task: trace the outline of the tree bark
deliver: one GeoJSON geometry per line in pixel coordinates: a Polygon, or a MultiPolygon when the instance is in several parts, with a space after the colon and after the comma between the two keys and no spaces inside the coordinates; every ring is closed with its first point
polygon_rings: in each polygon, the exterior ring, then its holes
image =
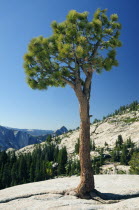
{"type": "MultiPolygon", "coordinates": [[[[79,155],[80,159],[81,175],[80,174],[81,179],[80,183],[76,190],[77,194],[81,197],[94,190],[95,186],[94,185],[94,179],[92,166],[90,156],[90,125],[89,106],[89,99],[86,97],[84,96],[80,97],[82,96],[78,97],[80,106],[80,144],[79,155]]],[[[77,94],[78,96],[80,95],[78,94],[77,94]]]]}

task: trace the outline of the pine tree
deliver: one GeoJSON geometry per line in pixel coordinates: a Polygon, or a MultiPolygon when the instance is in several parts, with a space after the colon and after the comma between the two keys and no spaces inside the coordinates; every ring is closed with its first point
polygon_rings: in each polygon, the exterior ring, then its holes
{"type": "Polygon", "coordinates": [[[112,160],[112,162],[115,162],[117,160],[116,151],[115,149],[114,149],[111,154],[112,160]]]}
{"type": "Polygon", "coordinates": [[[79,13],[73,9],[69,12],[65,21],[61,23],[54,22],[52,23],[53,35],[48,38],[40,37],[32,39],[28,47],[28,51],[24,57],[24,66],[27,77],[27,82],[31,88],[41,90],[46,89],[50,86],[59,87],[64,87],[68,84],[74,90],[80,105],[80,117],[81,121],[80,126],[80,149],[79,156],[80,154],[81,177],[81,182],[76,190],[78,195],[82,195],[93,190],[94,190],[94,179],[92,171],[92,167],[90,157],[90,112],[89,114],[90,103],[91,83],[93,75],[96,72],[100,73],[103,69],[107,71],[111,70],[113,66],[117,66],[118,62],[116,59],[116,48],[121,46],[121,43],[119,39],[121,25],[118,21],[118,14],[112,14],[109,18],[106,14],[107,10],[103,10],[97,9],[92,20],[89,23],[88,16],[88,12],[79,13]]]}
{"type": "Polygon", "coordinates": [[[65,174],[66,173],[66,169],[65,166],[66,168],[67,158],[67,152],[66,147],[64,147],[59,151],[58,158],[58,174],[65,174]]]}
{"type": "Polygon", "coordinates": [[[35,169],[35,174],[34,181],[41,181],[40,168],[40,159],[38,159],[36,160],[35,169]]]}
{"type": "Polygon", "coordinates": [[[18,176],[17,165],[16,160],[13,164],[11,171],[11,186],[13,186],[17,184],[18,182],[18,176]]]}
{"type": "Polygon", "coordinates": [[[29,173],[29,180],[30,182],[34,182],[35,178],[35,168],[33,162],[32,162],[30,166],[29,173]]]}
{"type": "Polygon", "coordinates": [[[51,143],[52,139],[52,137],[53,136],[49,135],[48,134],[46,142],[47,141],[49,143],[51,143]]]}
{"type": "Polygon", "coordinates": [[[72,173],[71,171],[72,165],[72,160],[68,160],[68,161],[65,167],[66,169],[66,175],[70,175],[71,177],[72,173]]]}
{"type": "Polygon", "coordinates": [[[134,148],[135,144],[136,143],[132,142],[131,138],[128,138],[126,144],[128,149],[129,148],[134,148]]]}
{"type": "Polygon", "coordinates": [[[58,156],[59,150],[58,145],[55,149],[54,154],[54,161],[57,162],[58,162],[58,156]]]}
{"type": "Polygon", "coordinates": [[[138,174],[139,176],[139,152],[134,152],[130,161],[129,160],[130,169],[130,173],[133,174],[138,174]]]}
{"type": "Polygon", "coordinates": [[[78,154],[79,154],[79,139],[78,137],[77,143],[75,145],[75,153],[78,154]]]}
{"type": "Polygon", "coordinates": [[[46,175],[47,179],[54,177],[53,176],[53,171],[52,162],[46,162],[46,175]]]}
{"type": "Polygon", "coordinates": [[[126,144],[124,144],[122,150],[122,152],[120,160],[121,164],[126,165],[128,164],[128,152],[126,144]]]}
{"type": "Polygon", "coordinates": [[[27,170],[27,164],[24,156],[22,156],[24,155],[20,156],[19,161],[19,172],[18,177],[19,175],[19,180],[20,184],[23,184],[27,182],[27,175],[28,177],[27,170]]]}
{"type": "Polygon", "coordinates": [[[95,174],[99,174],[100,170],[100,164],[97,160],[95,167],[95,174]]]}
{"type": "Polygon", "coordinates": [[[118,138],[116,142],[116,147],[122,148],[123,140],[122,135],[118,135],[118,138]]]}
{"type": "Polygon", "coordinates": [[[104,163],[103,150],[105,149],[101,148],[100,155],[100,165],[102,166],[104,163]]]}
{"type": "Polygon", "coordinates": [[[96,148],[95,143],[93,140],[92,146],[92,150],[95,151],[96,148]]]}
{"type": "Polygon", "coordinates": [[[3,188],[11,186],[10,185],[11,181],[10,170],[9,166],[9,162],[8,162],[4,164],[2,178],[2,184],[3,188]]]}

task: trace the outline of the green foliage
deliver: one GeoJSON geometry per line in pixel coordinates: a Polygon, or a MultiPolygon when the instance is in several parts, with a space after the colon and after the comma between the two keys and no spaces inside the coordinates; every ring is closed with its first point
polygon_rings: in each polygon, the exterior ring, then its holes
{"type": "Polygon", "coordinates": [[[48,135],[46,141],[46,142],[51,143],[52,139],[52,136],[50,135],[48,135]]]}
{"type": "Polygon", "coordinates": [[[120,163],[124,165],[128,165],[128,151],[127,146],[128,145],[124,144],[122,150],[121,158],[120,159],[120,163]]]}
{"type": "Polygon", "coordinates": [[[131,118],[129,117],[123,120],[125,123],[132,123],[138,120],[136,119],[138,118],[131,118]]]}
{"type": "Polygon", "coordinates": [[[123,139],[121,135],[118,135],[118,139],[116,140],[116,144],[115,146],[110,153],[111,157],[111,161],[114,162],[119,162],[123,165],[128,165],[128,163],[131,159],[134,152],[138,152],[138,148],[134,145],[136,144],[132,142],[131,138],[128,138],[126,142],[123,142],[123,139]]]}
{"type": "Polygon", "coordinates": [[[58,144],[60,144],[62,139],[58,136],[55,137],[55,142],[58,144]]]}
{"type": "Polygon", "coordinates": [[[133,101],[130,105],[129,107],[130,111],[137,111],[139,109],[139,105],[138,101],[133,101]]]}
{"type": "Polygon", "coordinates": [[[118,15],[116,14],[112,14],[110,17],[112,21],[117,21],[118,19],[118,15]]]}
{"type": "Polygon", "coordinates": [[[114,162],[117,160],[116,154],[116,150],[112,150],[110,154],[111,156],[111,161],[114,162]]]}
{"type": "Polygon", "coordinates": [[[58,175],[65,174],[66,172],[67,157],[67,153],[66,148],[59,149],[58,147],[51,143],[47,143],[41,147],[40,145],[36,145],[34,150],[32,153],[26,154],[20,154],[19,158],[18,156],[17,158],[13,152],[13,154],[9,153],[7,155],[5,151],[0,152],[0,183],[0,189],[1,189],[19,184],[22,184],[30,182],[39,181],[52,178],[58,175]]]}
{"type": "MultiPolygon", "coordinates": [[[[78,137],[77,142],[75,145],[75,153],[78,154],[79,154],[80,141],[78,137]]],[[[90,138],[90,152],[92,150],[96,150],[94,149],[95,147],[95,143],[93,141],[93,145],[91,140],[90,138]]]]}
{"type": "Polygon", "coordinates": [[[52,176],[53,178],[53,169],[52,162],[47,161],[46,164],[46,172],[47,176],[51,178],[52,176]]]}
{"type": "Polygon", "coordinates": [[[126,174],[126,172],[122,170],[117,170],[117,174],[126,174]]]}
{"type": "MultiPolygon", "coordinates": [[[[77,72],[84,73],[85,68],[87,72],[90,69],[100,72],[104,69],[107,71],[111,70],[112,67],[118,65],[118,61],[116,59],[116,53],[115,48],[122,46],[119,38],[121,26],[118,20],[117,14],[114,14],[109,17],[106,15],[107,10],[102,10],[98,9],[95,13],[92,21],[88,21],[88,12],[79,13],[74,10],[70,10],[65,21],[61,23],[58,23],[54,20],[51,25],[53,31],[53,35],[47,38],[40,36],[31,40],[28,46],[28,52],[24,56],[24,65],[25,71],[27,78],[27,82],[31,88],[36,89],[47,89],[48,86],[63,87],[67,84],[72,83],[73,85],[77,76],[77,72]],[[103,50],[106,53],[102,53],[103,50]]],[[[80,77],[81,83],[84,86],[84,79],[80,77]]]]}
{"type": "Polygon", "coordinates": [[[127,148],[134,148],[135,144],[135,143],[132,142],[131,138],[128,138],[126,142],[127,148]]]}
{"type": "MultiPolygon", "coordinates": [[[[129,110],[129,112],[134,111],[135,111],[139,110],[139,102],[137,101],[133,101],[132,103],[128,105],[120,106],[121,107],[113,112],[115,113],[109,114],[108,115],[103,117],[103,120],[109,117],[111,117],[119,114],[119,115],[123,114],[129,110]]],[[[124,119],[124,120],[126,123],[135,122],[136,120],[136,118],[126,118],[128,119],[124,119]]]]}
{"type": "Polygon", "coordinates": [[[116,141],[116,148],[122,148],[123,140],[122,135],[118,135],[118,139],[116,141]]]}
{"type": "Polygon", "coordinates": [[[104,146],[108,148],[108,144],[109,143],[105,142],[104,146]]]}
{"type": "Polygon", "coordinates": [[[59,151],[58,156],[58,175],[62,174],[62,175],[66,173],[66,168],[65,168],[67,161],[67,152],[66,147],[64,147],[59,151]]]}
{"type": "Polygon", "coordinates": [[[92,145],[92,149],[94,152],[96,148],[95,143],[93,140],[92,145]]]}
{"type": "Polygon", "coordinates": [[[66,174],[71,176],[72,175],[79,175],[80,173],[80,164],[79,160],[75,159],[73,160],[71,159],[67,162],[66,167],[66,174]]]}
{"type": "Polygon", "coordinates": [[[103,165],[104,163],[103,150],[105,149],[101,148],[100,155],[100,165],[103,165]]]}
{"type": "Polygon", "coordinates": [[[93,149],[93,144],[91,138],[90,140],[90,151],[94,150],[93,149]]]}
{"type": "Polygon", "coordinates": [[[100,170],[100,165],[101,167],[100,160],[100,159],[96,157],[93,159],[93,164],[92,165],[94,174],[99,174],[100,170]]]}
{"type": "Polygon", "coordinates": [[[100,120],[95,118],[93,122],[93,123],[97,123],[101,121],[100,120]]]}
{"type": "Polygon", "coordinates": [[[78,137],[77,143],[75,145],[75,153],[78,154],[79,154],[79,147],[80,141],[79,143],[79,139],[78,137]]]}
{"type": "Polygon", "coordinates": [[[129,162],[130,167],[131,165],[130,172],[132,174],[138,174],[139,176],[139,152],[134,152],[130,161],[129,162]]]}

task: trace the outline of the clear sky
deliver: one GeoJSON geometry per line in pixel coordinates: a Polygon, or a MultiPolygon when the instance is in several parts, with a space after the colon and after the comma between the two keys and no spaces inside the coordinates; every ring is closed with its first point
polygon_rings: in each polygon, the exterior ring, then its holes
{"type": "Polygon", "coordinates": [[[67,86],[66,88],[50,88],[46,91],[33,90],[28,87],[25,81],[25,76],[23,66],[23,56],[26,52],[29,41],[34,37],[41,35],[47,37],[52,34],[50,23],[54,20],[59,22],[64,21],[69,10],[74,9],[79,12],[88,11],[91,19],[94,12],[97,8],[108,8],[108,14],[115,13],[119,14],[119,20],[122,24],[122,28],[121,39],[123,43],[123,47],[118,49],[118,58],[120,65],[109,72],[104,72],[100,75],[95,74],[92,83],[91,104],[91,113],[94,118],[101,118],[105,115],[112,112],[120,106],[131,103],[134,100],[139,100],[139,30],[138,25],[139,15],[139,5],[138,0],[126,1],[128,0],[23,0],[0,0],[0,100],[0,125],[20,128],[51,129],[57,129],[64,125],[68,128],[75,128],[79,126],[79,115],[78,111],[79,107],[78,102],[71,88],[67,86]]]}

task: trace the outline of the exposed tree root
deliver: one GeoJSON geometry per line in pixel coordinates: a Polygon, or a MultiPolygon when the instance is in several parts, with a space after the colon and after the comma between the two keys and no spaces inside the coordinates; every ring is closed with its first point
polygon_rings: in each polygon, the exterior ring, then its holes
{"type": "Polygon", "coordinates": [[[110,204],[120,202],[120,200],[114,199],[113,200],[108,196],[107,196],[100,192],[95,189],[92,191],[85,194],[80,194],[76,192],[76,189],[71,189],[67,191],[66,190],[65,195],[70,195],[75,196],[82,199],[91,199],[97,201],[99,203],[106,204],[110,204]]]}
{"type": "Polygon", "coordinates": [[[90,195],[91,199],[95,200],[103,204],[110,204],[120,202],[120,200],[112,200],[108,197],[100,192],[94,189],[94,191],[90,192],[90,195]]]}

